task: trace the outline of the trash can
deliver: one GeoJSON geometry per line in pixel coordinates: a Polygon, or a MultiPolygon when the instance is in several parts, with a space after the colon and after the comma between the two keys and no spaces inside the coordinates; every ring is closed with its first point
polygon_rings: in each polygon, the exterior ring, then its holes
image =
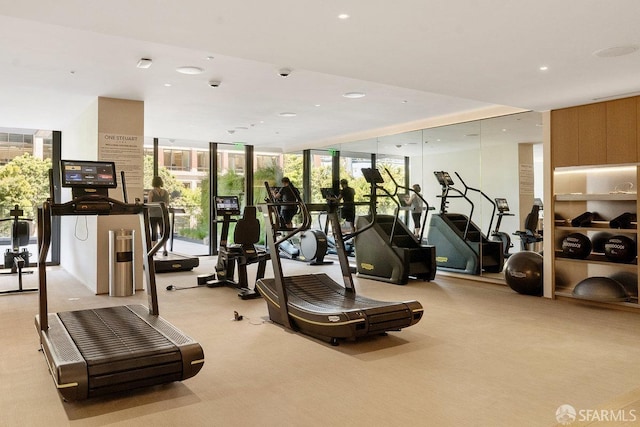
{"type": "Polygon", "coordinates": [[[134,270],[134,230],[127,230],[122,229],[118,230],[110,230],[109,235],[109,296],[129,296],[134,295],[135,291],[134,270]]]}

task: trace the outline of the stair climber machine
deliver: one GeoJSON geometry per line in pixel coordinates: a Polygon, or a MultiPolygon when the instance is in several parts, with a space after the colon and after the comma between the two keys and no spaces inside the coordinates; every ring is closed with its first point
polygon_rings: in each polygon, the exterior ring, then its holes
{"type": "MultiPolygon", "coordinates": [[[[61,160],[61,185],[72,189],[72,201],[60,204],[55,202],[53,171],[49,172],[51,197],[38,210],[38,240],[40,247],[38,264],[39,284],[39,313],[35,319],[41,347],[55,384],[63,398],[68,401],[79,400],[111,393],[187,379],[197,374],[204,364],[204,354],[200,345],[159,316],[158,302],[153,257],[169,236],[163,236],[152,248],[148,206],[139,202],[129,205],[124,192],[124,202],[108,197],[108,189],[116,187],[115,163],[109,162],[73,161],[61,160]],[[141,305],[125,305],[52,313],[48,312],[46,260],[51,242],[52,217],[80,215],[138,215],[143,236],[142,244],[144,255],[142,259],[148,294],[148,307],[141,305]]],[[[160,204],[165,228],[169,228],[169,215],[165,204],[160,204]]]]}
{"type": "MultiPolygon", "coordinates": [[[[329,218],[336,241],[343,283],[337,283],[326,274],[308,274],[285,277],[280,257],[271,256],[274,275],[272,279],[261,279],[256,282],[256,287],[267,303],[270,320],[287,328],[337,345],[341,340],[348,339],[353,340],[361,337],[373,335],[385,335],[389,331],[397,331],[415,324],[421,320],[424,309],[418,301],[390,302],[379,301],[357,295],[344,247],[344,242],[337,213],[337,203],[329,202],[327,208],[329,218]]],[[[301,232],[309,229],[312,219],[306,205],[297,197],[296,205],[298,205],[302,215],[302,225],[289,231],[281,229],[279,221],[279,203],[269,203],[260,206],[267,231],[267,241],[271,253],[278,253],[278,248],[284,241],[301,232]]],[[[365,232],[373,225],[368,224],[353,234],[365,232]]],[[[267,194],[271,194],[271,189],[266,181],[267,194]]]]}
{"type": "Polygon", "coordinates": [[[448,172],[436,171],[434,175],[442,187],[440,212],[431,216],[427,237],[429,242],[437,247],[438,253],[436,258],[438,269],[460,273],[478,275],[483,271],[490,272],[501,272],[504,262],[503,242],[490,240],[472,220],[475,206],[473,202],[469,197],[469,191],[478,193],[493,206],[491,220],[487,230],[491,230],[492,224],[496,209],[495,203],[485,194],[480,190],[467,186],[458,173],[456,175],[464,187],[464,192],[454,188],[454,183],[448,172]],[[462,199],[468,203],[470,207],[469,215],[447,212],[448,202],[450,198],[462,199]]]}
{"type": "MultiPolygon", "coordinates": [[[[399,186],[393,181],[396,186],[394,193],[389,193],[384,187],[377,185],[385,182],[376,168],[363,168],[362,174],[370,185],[370,215],[356,218],[356,230],[360,230],[368,223],[373,224],[365,231],[359,232],[355,238],[355,251],[358,276],[379,280],[401,285],[407,284],[410,277],[430,281],[436,276],[436,247],[432,245],[422,245],[422,240],[398,218],[400,204],[396,197],[399,186]],[[377,199],[379,190],[383,197],[388,197],[397,204],[394,215],[377,214],[376,209],[377,199]]],[[[427,202],[420,196],[423,202],[428,206],[427,202]]]]}

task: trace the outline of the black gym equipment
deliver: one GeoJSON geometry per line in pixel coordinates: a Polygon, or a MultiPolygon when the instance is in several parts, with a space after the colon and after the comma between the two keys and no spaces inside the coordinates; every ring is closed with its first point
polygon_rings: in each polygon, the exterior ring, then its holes
{"type": "Polygon", "coordinates": [[[605,243],[614,235],[608,232],[597,232],[591,236],[592,252],[602,254],[604,254],[605,250],[605,243]]]}
{"type": "Polygon", "coordinates": [[[620,235],[615,235],[607,240],[604,245],[604,253],[606,258],[611,261],[621,263],[631,263],[635,261],[637,252],[636,242],[628,236],[620,235]]]}
{"type": "Polygon", "coordinates": [[[592,246],[590,239],[585,235],[581,233],[570,233],[562,239],[562,244],[561,246],[563,255],[569,258],[580,259],[585,259],[591,254],[592,246]]]}
{"type": "Polygon", "coordinates": [[[431,216],[427,237],[429,242],[437,248],[437,263],[438,269],[461,273],[478,275],[483,271],[495,273],[502,271],[504,263],[504,251],[502,247],[502,242],[488,239],[496,209],[495,202],[480,190],[467,186],[458,173],[456,175],[464,187],[464,191],[456,189],[449,173],[444,171],[435,171],[434,175],[442,187],[440,212],[431,216]],[[470,191],[477,193],[491,205],[493,209],[487,235],[472,221],[475,205],[468,195],[470,191]],[[462,199],[468,203],[470,207],[469,215],[447,212],[449,198],[457,198],[462,199]]]}
{"type": "MultiPolygon", "coordinates": [[[[279,247],[279,256],[289,259],[306,262],[310,265],[317,265],[332,264],[334,261],[325,261],[324,258],[327,253],[329,244],[326,233],[319,229],[308,229],[303,231],[297,236],[298,242],[294,244],[294,239],[290,239],[282,243],[279,247]]],[[[275,200],[272,193],[269,193],[267,199],[270,203],[279,204],[281,209],[286,203],[275,200]]],[[[278,227],[281,230],[286,230],[284,223],[284,219],[280,215],[278,227]]],[[[293,193],[298,197],[298,191],[294,189],[293,193]]]]}
{"type": "MultiPolygon", "coordinates": [[[[38,211],[38,238],[40,249],[38,265],[39,281],[39,313],[35,319],[41,346],[56,386],[64,399],[69,401],[80,400],[105,394],[187,379],[197,374],[203,366],[204,354],[200,345],[159,316],[153,256],[166,240],[166,236],[149,249],[151,241],[148,207],[141,203],[129,204],[108,197],[108,188],[116,188],[115,164],[110,162],[69,161],[61,160],[62,186],[71,187],[74,197],[69,203],[55,204],[53,185],[53,171],[49,172],[51,196],[38,211]],[[143,259],[148,296],[148,308],[141,305],[130,305],[52,313],[48,312],[46,260],[51,241],[51,217],[69,215],[139,215],[140,225],[145,237],[141,243],[146,254],[143,259]]],[[[168,211],[162,203],[164,226],[169,227],[168,211]]]]}
{"type": "Polygon", "coordinates": [[[515,215],[509,212],[509,206],[506,198],[495,198],[495,205],[498,211],[497,216],[496,228],[491,234],[491,239],[493,240],[502,242],[502,246],[505,260],[511,255],[509,251],[514,246],[508,233],[500,231],[501,223],[504,216],[513,216],[515,215]]]}
{"type": "MultiPolygon", "coordinates": [[[[423,317],[423,307],[418,301],[394,302],[382,302],[357,295],[344,247],[344,242],[337,213],[337,204],[329,202],[327,208],[330,222],[337,244],[343,284],[338,284],[325,274],[310,274],[294,276],[284,276],[280,257],[275,256],[271,257],[274,274],[274,279],[259,279],[255,286],[267,302],[270,320],[287,328],[337,345],[341,339],[352,339],[372,335],[383,335],[388,331],[397,331],[415,324],[423,317]]],[[[302,214],[302,225],[292,230],[279,230],[278,209],[280,204],[270,203],[259,206],[265,218],[268,245],[271,253],[278,253],[278,246],[291,237],[311,226],[311,216],[305,204],[298,198],[297,203],[302,214]]],[[[272,193],[269,184],[265,182],[267,193],[272,193]]]]}
{"type": "Polygon", "coordinates": [[[4,268],[10,270],[1,274],[18,274],[18,289],[0,291],[0,294],[13,293],[30,292],[37,291],[37,288],[31,288],[27,289],[23,288],[23,281],[22,274],[32,274],[34,271],[24,271],[23,268],[29,266],[29,258],[30,254],[28,249],[21,249],[29,244],[29,240],[31,233],[31,219],[23,217],[24,211],[19,208],[17,204],[10,212],[11,218],[0,219],[0,222],[8,221],[12,221],[11,228],[11,249],[7,249],[4,255],[4,268]]]}
{"type": "Polygon", "coordinates": [[[536,203],[534,203],[530,212],[525,218],[524,229],[513,233],[520,238],[521,246],[521,251],[527,251],[534,250],[536,244],[543,241],[543,237],[541,233],[538,229],[540,205],[536,203]]]}
{"type": "Polygon", "coordinates": [[[264,277],[267,262],[270,258],[270,254],[265,251],[257,249],[255,245],[260,239],[260,225],[256,215],[256,206],[245,206],[243,217],[236,220],[231,217],[240,215],[240,204],[237,196],[216,196],[216,217],[221,217],[222,227],[219,252],[214,274],[198,276],[197,280],[198,286],[219,287],[226,286],[238,289],[238,296],[243,299],[251,299],[260,297],[259,293],[249,288],[247,272],[247,265],[258,263],[256,280],[264,277]],[[233,245],[228,242],[229,230],[231,222],[235,222],[233,245]],[[235,280],[236,264],[238,271],[238,281],[235,280]]]}
{"type": "Polygon", "coordinates": [[[512,254],[505,263],[504,270],[505,280],[509,287],[520,294],[536,296],[542,295],[543,291],[543,256],[535,252],[529,251],[523,251],[512,254]]]}
{"type": "Polygon", "coordinates": [[[584,212],[571,220],[571,226],[574,227],[587,227],[591,226],[593,219],[594,221],[595,214],[591,212],[584,212]]]}
{"type": "Polygon", "coordinates": [[[638,274],[633,272],[629,271],[620,270],[610,276],[613,279],[620,283],[625,289],[630,298],[637,301],[638,297],[638,274]]]}
{"type": "Polygon", "coordinates": [[[632,223],[637,221],[637,214],[626,212],[612,219],[609,224],[610,228],[621,229],[629,229],[633,228],[632,223]]]}
{"type": "MultiPolygon", "coordinates": [[[[175,223],[175,214],[184,212],[183,208],[168,208],[170,219],[170,227],[168,228],[169,242],[169,249],[170,249],[166,255],[158,253],[154,259],[156,273],[161,273],[181,271],[189,271],[199,266],[199,258],[196,256],[189,256],[173,252],[174,229],[175,223]]],[[[151,207],[150,215],[157,215],[157,209],[151,207]]],[[[151,206],[154,204],[148,204],[151,206]]]]}
{"type": "Polygon", "coordinates": [[[596,276],[594,277],[588,277],[577,284],[572,291],[572,296],[576,298],[604,302],[622,302],[629,301],[629,297],[623,285],[613,278],[607,277],[596,276]]]}
{"type": "MultiPolygon", "coordinates": [[[[428,281],[433,280],[436,273],[436,247],[432,245],[422,245],[422,238],[415,236],[413,230],[409,229],[398,217],[400,205],[396,197],[398,185],[393,181],[396,186],[395,192],[391,193],[379,184],[385,182],[376,168],[362,168],[363,175],[370,185],[370,214],[366,216],[360,216],[356,218],[356,230],[361,230],[369,224],[373,224],[355,236],[355,246],[356,264],[358,276],[401,285],[407,284],[410,277],[428,281]],[[396,203],[395,215],[376,214],[377,199],[380,196],[389,198],[396,203]]],[[[428,203],[420,196],[423,202],[428,208],[428,203]]],[[[392,175],[387,171],[388,176],[392,175]]]]}

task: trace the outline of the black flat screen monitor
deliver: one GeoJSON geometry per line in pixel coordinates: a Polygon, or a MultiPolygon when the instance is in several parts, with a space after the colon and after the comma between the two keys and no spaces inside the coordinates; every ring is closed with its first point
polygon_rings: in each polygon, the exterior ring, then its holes
{"type": "Polygon", "coordinates": [[[383,183],[384,181],[378,169],[376,168],[362,168],[361,170],[363,175],[365,179],[368,183],[383,183]]]}
{"type": "Polygon", "coordinates": [[[442,171],[434,171],[434,175],[442,187],[447,187],[455,185],[451,177],[448,172],[442,171]]]}
{"type": "Polygon", "coordinates": [[[504,198],[496,198],[495,200],[497,209],[501,212],[508,212],[509,210],[509,208],[507,200],[504,198]]]}
{"type": "Polygon", "coordinates": [[[336,195],[335,193],[331,187],[327,187],[329,188],[321,188],[321,194],[324,199],[326,199],[336,197],[336,195]]]}
{"type": "Polygon", "coordinates": [[[98,189],[117,188],[115,162],[95,161],[65,160],[61,160],[61,172],[62,178],[61,183],[61,187],[98,189]]]}
{"type": "Polygon", "coordinates": [[[240,208],[238,196],[216,196],[215,200],[216,206],[216,213],[218,216],[223,215],[240,215],[240,208]]]}

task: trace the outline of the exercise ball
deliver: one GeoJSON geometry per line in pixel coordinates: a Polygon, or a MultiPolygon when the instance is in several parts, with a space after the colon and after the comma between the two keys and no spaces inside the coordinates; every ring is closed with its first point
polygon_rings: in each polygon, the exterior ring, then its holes
{"type": "Polygon", "coordinates": [[[636,256],[636,244],[634,240],[627,236],[621,235],[617,235],[610,238],[605,244],[604,252],[607,259],[615,262],[626,263],[632,262],[636,256]]]}
{"type": "Polygon", "coordinates": [[[620,283],[624,288],[629,296],[637,298],[638,296],[638,274],[630,271],[619,271],[609,276],[613,279],[620,283]]]}
{"type": "Polygon", "coordinates": [[[584,259],[584,258],[588,257],[592,249],[592,245],[590,239],[586,235],[579,233],[571,233],[564,238],[562,242],[562,251],[564,255],[570,258],[584,259]]]}
{"type": "Polygon", "coordinates": [[[587,278],[578,283],[572,292],[572,295],[577,298],[585,299],[604,302],[613,302],[628,301],[628,295],[622,284],[615,280],[609,277],[596,276],[587,278]]]}
{"type": "Polygon", "coordinates": [[[604,253],[605,243],[614,235],[607,232],[599,232],[594,234],[591,238],[592,247],[592,251],[598,253],[604,253]]]}
{"type": "Polygon", "coordinates": [[[509,257],[504,268],[505,279],[510,288],[521,294],[538,296],[542,295],[543,289],[543,257],[536,252],[524,251],[513,254],[509,257]]]}

